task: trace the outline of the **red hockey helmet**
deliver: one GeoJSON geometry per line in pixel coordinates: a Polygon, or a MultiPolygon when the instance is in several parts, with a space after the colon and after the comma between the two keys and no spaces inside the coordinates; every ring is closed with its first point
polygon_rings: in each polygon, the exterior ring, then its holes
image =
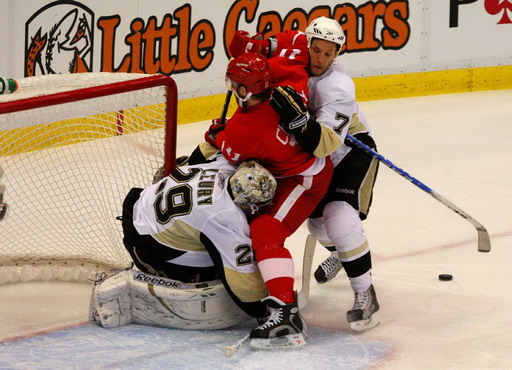
{"type": "Polygon", "coordinates": [[[245,86],[251,94],[258,94],[270,88],[270,83],[271,77],[268,64],[265,58],[256,53],[245,53],[231,60],[228,66],[226,74],[226,83],[229,90],[237,87],[233,84],[239,84],[245,86]]]}

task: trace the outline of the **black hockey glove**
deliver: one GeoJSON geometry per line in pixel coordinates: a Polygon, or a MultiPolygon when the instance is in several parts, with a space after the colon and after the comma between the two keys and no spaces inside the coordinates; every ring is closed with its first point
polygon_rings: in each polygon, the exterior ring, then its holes
{"type": "Polygon", "coordinates": [[[281,123],[285,131],[290,134],[296,135],[305,131],[308,121],[310,117],[307,108],[304,103],[301,96],[297,93],[293,87],[289,86],[279,86],[274,89],[270,101],[272,107],[281,116],[281,123]]]}

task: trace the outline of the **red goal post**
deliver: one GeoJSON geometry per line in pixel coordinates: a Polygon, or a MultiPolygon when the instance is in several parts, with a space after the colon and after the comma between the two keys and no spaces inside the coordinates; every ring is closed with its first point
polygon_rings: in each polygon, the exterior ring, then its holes
{"type": "Polygon", "coordinates": [[[87,280],[97,272],[112,268],[123,268],[130,265],[130,259],[122,244],[122,224],[115,218],[121,215],[123,199],[131,187],[144,187],[150,184],[156,171],[163,165],[167,174],[175,166],[178,97],[176,84],[170,76],[117,73],[83,73],[71,75],[46,75],[18,80],[19,90],[12,94],[0,96],[0,167],[3,171],[0,187],[5,189],[0,201],[7,205],[7,214],[0,222],[0,283],[34,280],[87,280]]]}

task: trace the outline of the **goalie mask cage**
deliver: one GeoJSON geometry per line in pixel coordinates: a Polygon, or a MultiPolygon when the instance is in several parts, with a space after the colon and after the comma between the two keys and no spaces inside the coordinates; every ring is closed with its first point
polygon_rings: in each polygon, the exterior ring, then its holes
{"type": "Polygon", "coordinates": [[[132,187],[145,187],[151,184],[155,173],[163,166],[167,175],[175,164],[177,112],[177,86],[170,76],[118,73],[84,73],[65,75],[49,75],[19,79],[19,90],[12,94],[0,96],[0,167],[3,171],[0,183],[6,185],[2,200],[7,206],[7,213],[0,223],[0,284],[19,281],[46,280],[85,281],[105,269],[130,267],[131,260],[122,243],[122,225],[116,218],[122,214],[122,204],[125,196],[132,187]]]}

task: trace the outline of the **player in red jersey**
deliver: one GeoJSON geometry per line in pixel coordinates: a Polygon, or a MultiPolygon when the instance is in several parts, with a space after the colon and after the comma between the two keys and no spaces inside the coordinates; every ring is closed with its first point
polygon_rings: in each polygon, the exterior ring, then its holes
{"type": "Polygon", "coordinates": [[[362,223],[367,216],[372,202],[373,189],[378,170],[378,161],[350,143],[345,143],[345,136],[349,133],[376,151],[376,145],[371,130],[356,100],[354,83],[337,59],[345,40],[344,32],[338,21],[323,16],[313,20],[303,33],[299,31],[285,31],[286,37],[273,36],[266,40],[254,40],[242,31],[238,31],[234,38],[233,52],[244,49],[261,52],[271,60],[277,60],[283,53],[278,50],[294,49],[295,61],[303,63],[310,76],[308,83],[309,95],[306,109],[302,88],[281,86],[274,89],[271,102],[281,116],[281,124],[284,130],[293,135],[299,144],[308,152],[320,157],[329,155],[335,167],[328,193],[308,220],[308,230],[332,253],[316,270],[315,279],[321,284],[331,280],[343,267],[354,292],[354,306],[345,314],[352,329],[359,331],[368,330],[379,324],[379,305],[373,284],[371,252],[362,223]],[[307,43],[306,51],[295,47],[307,43]]]}
{"type": "Polygon", "coordinates": [[[226,74],[226,82],[229,90],[234,92],[239,107],[221,132],[214,133],[218,127],[211,128],[205,135],[206,140],[212,145],[220,149],[225,157],[232,162],[240,162],[249,158],[257,160],[275,176],[277,181],[277,189],[273,203],[251,221],[250,229],[253,248],[259,268],[270,295],[263,301],[270,309],[271,315],[268,321],[251,332],[251,347],[260,348],[304,346],[305,324],[299,313],[293,288],[294,282],[294,265],[290,253],[284,246],[285,239],[289,236],[303,223],[326,193],[332,172],[332,163],[328,157],[317,158],[303,150],[293,137],[285,132],[279,124],[281,119],[271,106],[269,101],[271,93],[271,75],[266,59],[255,53],[244,53],[229,62],[226,74]]]}

